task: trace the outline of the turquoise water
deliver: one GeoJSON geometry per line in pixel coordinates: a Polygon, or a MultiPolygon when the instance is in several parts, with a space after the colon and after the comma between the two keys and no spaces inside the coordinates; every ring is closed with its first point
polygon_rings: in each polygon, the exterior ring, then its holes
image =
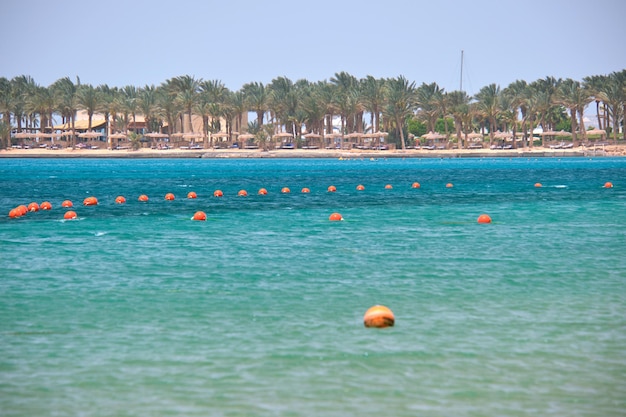
{"type": "Polygon", "coordinates": [[[625,416],[626,396],[626,159],[531,159],[228,160],[0,159],[0,415],[10,416],[625,416]],[[361,320],[366,309],[375,304],[386,304],[396,315],[396,326],[385,329],[365,329],[361,320]],[[50,200],[54,209],[10,220],[6,214],[15,205],[50,200]],[[80,219],[64,222],[61,201],[71,199],[80,219]],[[207,222],[189,220],[197,209],[207,212],[207,222]],[[482,212],[490,215],[494,223],[481,225],[475,221],[482,212]],[[97,196],[99,206],[82,207],[84,197],[97,196]],[[331,212],[341,212],[344,222],[328,222],[331,212]],[[126,205],[113,204],[117,194],[127,197],[126,205]],[[147,204],[136,201],[141,193],[151,197],[147,204]],[[168,191],[177,195],[174,201],[163,200],[168,191]],[[239,189],[247,189],[249,197],[236,197],[239,189]],[[216,188],[224,192],[222,199],[211,196],[216,188]],[[195,201],[185,198],[189,191],[198,192],[195,201]],[[268,196],[256,195],[260,187],[268,188],[268,196]],[[327,193],[329,184],[337,186],[337,193],[327,193]],[[291,194],[280,194],[281,187],[290,187],[291,194]],[[615,188],[602,188],[610,180],[615,188]]]}

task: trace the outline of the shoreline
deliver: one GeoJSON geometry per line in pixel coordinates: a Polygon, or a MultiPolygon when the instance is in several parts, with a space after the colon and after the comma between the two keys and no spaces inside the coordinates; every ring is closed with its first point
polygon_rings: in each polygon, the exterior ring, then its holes
{"type": "Polygon", "coordinates": [[[508,158],[519,157],[576,157],[601,156],[622,157],[626,156],[626,145],[608,145],[603,147],[571,149],[553,149],[538,147],[523,149],[467,149],[433,150],[416,149],[400,150],[357,150],[295,149],[282,149],[266,151],[239,149],[202,149],[192,150],[180,149],[158,150],[148,149],[132,150],[70,149],[53,150],[49,149],[18,149],[0,150],[0,158],[112,158],[143,159],[176,158],[184,159],[203,158],[215,159],[226,158],[262,158],[267,159],[290,158],[344,158],[348,159],[375,158],[491,158],[504,157],[508,158]]]}

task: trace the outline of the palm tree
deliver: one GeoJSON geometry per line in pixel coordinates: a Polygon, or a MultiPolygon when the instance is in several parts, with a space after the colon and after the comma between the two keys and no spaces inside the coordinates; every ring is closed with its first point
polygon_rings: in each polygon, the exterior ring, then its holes
{"type": "Polygon", "coordinates": [[[9,138],[6,140],[10,140],[11,125],[5,122],[4,118],[0,120],[0,149],[5,147],[10,147],[7,141],[7,145],[3,144],[4,138],[9,138]]]}
{"type": "Polygon", "coordinates": [[[475,97],[478,103],[477,107],[485,116],[489,122],[490,145],[492,145],[496,128],[496,120],[500,110],[499,103],[500,93],[501,95],[500,87],[494,83],[485,86],[477,93],[475,97]]]}
{"type": "Polygon", "coordinates": [[[335,87],[327,81],[322,81],[317,83],[316,88],[316,94],[319,100],[321,105],[324,109],[325,113],[326,124],[325,130],[327,134],[333,133],[333,118],[336,113],[337,109],[336,97],[335,92],[335,87]]]}
{"type": "Polygon", "coordinates": [[[388,87],[387,102],[384,112],[388,115],[389,118],[395,122],[396,128],[400,134],[402,150],[406,150],[406,144],[404,134],[404,125],[407,118],[413,115],[413,111],[416,103],[416,91],[414,82],[410,82],[403,76],[387,80],[388,87]]]}
{"type": "Polygon", "coordinates": [[[182,109],[176,97],[176,93],[169,81],[166,81],[157,88],[157,98],[159,114],[167,123],[167,132],[169,135],[173,134],[175,130],[176,120],[178,119],[178,115],[182,113],[182,109]]]}
{"type": "Polygon", "coordinates": [[[212,80],[210,81],[203,81],[199,83],[200,96],[203,103],[208,104],[210,110],[209,114],[213,120],[219,120],[226,110],[227,102],[229,98],[230,92],[220,80],[212,80]]]}
{"type": "Polygon", "coordinates": [[[54,82],[51,87],[55,98],[55,107],[62,117],[63,124],[70,124],[71,128],[70,142],[73,149],[76,145],[75,140],[75,124],[76,114],[79,108],[77,96],[77,91],[80,84],[80,79],[77,79],[77,84],[74,84],[67,76],[54,82]]]}
{"type": "Polygon", "coordinates": [[[11,116],[11,85],[9,80],[4,77],[0,77],[0,116],[2,116],[2,122],[5,129],[0,136],[0,148],[10,147],[11,116]]]}
{"type": "Polygon", "coordinates": [[[584,141],[586,138],[583,113],[586,106],[591,102],[592,98],[590,91],[583,88],[580,82],[570,79],[566,79],[560,83],[556,97],[556,102],[563,105],[570,110],[572,134],[572,141],[574,146],[578,146],[577,133],[577,113],[580,117],[580,130],[584,141]]]}
{"type": "MultiPolygon", "coordinates": [[[[171,79],[171,83],[172,87],[177,94],[177,98],[181,105],[188,115],[189,127],[189,131],[193,131],[192,116],[192,109],[196,102],[199,90],[199,85],[202,80],[197,80],[191,76],[185,75],[171,79]]],[[[184,125],[181,128],[183,133],[185,132],[184,125]]]]}
{"type": "Polygon", "coordinates": [[[229,100],[235,114],[235,130],[240,133],[243,133],[244,125],[244,115],[247,113],[248,109],[247,105],[243,91],[242,90],[230,94],[230,100],[229,100]]]}
{"type": "Polygon", "coordinates": [[[371,118],[371,122],[370,122],[373,133],[378,132],[380,124],[380,115],[385,102],[386,92],[385,79],[377,79],[370,75],[369,74],[366,78],[361,80],[361,88],[360,86],[362,103],[365,110],[370,113],[371,118]]]}
{"type": "MultiPolygon", "coordinates": [[[[516,122],[518,119],[518,114],[517,110],[519,109],[522,119],[522,130],[525,141],[527,136],[526,125],[526,111],[527,113],[525,98],[526,91],[529,89],[528,84],[523,80],[516,80],[503,90],[503,95],[507,96],[513,118],[516,122]]],[[[516,137],[517,129],[517,123],[513,123],[513,132],[514,138],[516,137]]],[[[518,147],[515,140],[513,142],[513,148],[518,147]]],[[[524,147],[527,144],[524,140],[524,147]]]]}
{"type": "Polygon", "coordinates": [[[36,86],[31,94],[26,97],[25,105],[28,112],[34,115],[39,115],[40,127],[42,130],[46,128],[51,128],[52,116],[55,106],[54,96],[50,88],[40,86],[36,86]]]}
{"type": "Polygon", "coordinates": [[[258,82],[243,84],[242,90],[247,104],[250,111],[256,112],[257,116],[257,124],[259,128],[263,126],[264,120],[264,115],[268,108],[269,98],[269,93],[263,84],[258,82]]]}
{"type": "Polygon", "coordinates": [[[294,133],[294,128],[290,123],[290,118],[295,112],[297,104],[295,89],[292,81],[286,77],[279,77],[272,80],[268,87],[270,94],[269,107],[270,111],[274,116],[277,122],[277,126],[280,131],[280,125],[284,125],[288,133],[294,133]]]}
{"type": "Polygon", "coordinates": [[[101,97],[98,91],[92,85],[88,84],[81,84],[76,93],[76,97],[79,109],[87,111],[88,117],[88,130],[92,130],[92,122],[93,116],[96,111],[100,109],[102,102],[101,97]]]}
{"type": "Polygon", "coordinates": [[[10,83],[11,85],[11,111],[17,126],[17,131],[21,133],[23,122],[26,116],[25,109],[25,101],[27,96],[33,92],[36,85],[33,79],[29,76],[22,75],[13,78],[10,83]]]}
{"type": "Polygon", "coordinates": [[[331,85],[335,86],[336,101],[337,108],[342,118],[341,124],[342,124],[341,132],[343,135],[347,131],[355,131],[356,121],[356,116],[361,110],[360,96],[358,88],[359,86],[358,80],[353,76],[345,72],[338,72],[330,80],[331,85]]]}
{"type": "Polygon", "coordinates": [[[467,126],[464,132],[463,131],[463,121],[466,120],[470,110],[469,103],[470,105],[470,97],[463,91],[453,91],[446,94],[448,104],[448,108],[454,120],[457,138],[458,142],[462,148],[466,148],[467,146],[466,140],[468,131],[467,126]],[[465,133],[463,138],[462,133],[465,133]]]}
{"type": "Polygon", "coordinates": [[[133,122],[133,128],[136,134],[136,115],[139,110],[139,101],[136,87],[131,85],[127,85],[120,90],[120,94],[118,96],[118,103],[120,107],[121,112],[123,116],[125,126],[123,131],[127,132],[129,124],[129,116],[132,116],[133,122]]]}
{"type": "Polygon", "coordinates": [[[324,128],[324,119],[326,112],[326,107],[320,93],[320,83],[312,84],[302,91],[301,100],[301,107],[304,114],[304,123],[306,123],[308,132],[314,133],[322,135],[324,128]]]}
{"type": "Polygon", "coordinates": [[[444,93],[444,89],[441,88],[434,82],[430,84],[423,83],[417,88],[416,95],[417,105],[419,109],[418,115],[422,116],[427,122],[429,132],[435,132],[435,125],[438,118],[441,114],[441,106],[440,108],[441,98],[444,93]]]}
{"type": "Polygon", "coordinates": [[[99,111],[103,113],[106,122],[105,125],[105,134],[110,148],[114,147],[109,136],[111,133],[116,131],[116,122],[117,114],[119,111],[119,100],[116,100],[116,96],[120,93],[117,87],[110,87],[106,84],[101,84],[96,88],[100,96],[99,107],[99,111]]]}
{"type": "Polygon", "coordinates": [[[153,132],[157,130],[159,124],[154,117],[158,110],[157,90],[154,85],[147,85],[138,91],[138,108],[144,116],[146,128],[147,132],[153,132]]]}
{"type": "MultiPolygon", "coordinates": [[[[597,96],[605,103],[613,125],[612,127],[613,139],[617,142],[617,136],[620,120],[624,120],[624,115],[626,111],[626,70],[622,70],[624,71],[611,73],[607,78],[606,83],[600,86],[600,90],[597,96]]],[[[623,129],[624,138],[626,141],[626,129],[623,129]]]]}
{"type": "Polygon", "coordinates": [[[583,77],[584,88],[588,89],[594,97],[596,105],[596,113],[598,125],[598,129],[607,129],[608,125],[606,118],[608,113],[605,104],[603,103],[601,108],[602,99],[600,94],[606,87],[609,82],[609,77],[605,75],[594,75],[594,76],[583,77]],[[603,110],[602,115],[600,109],[602,108],[603,110]]]}

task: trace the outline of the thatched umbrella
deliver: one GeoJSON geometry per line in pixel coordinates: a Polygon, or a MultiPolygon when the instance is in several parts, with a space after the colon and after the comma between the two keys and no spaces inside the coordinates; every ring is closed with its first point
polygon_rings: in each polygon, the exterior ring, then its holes
{"type": "Polygon", "coordinates": [[[116,134],[112,134],[108,135],[108,137],[109,145],[112,149],[113,147],[112,139],[115,139],[117,142],[116,148],[117,147],[119,146],[119,140],[122,139],[126,139],[127,137],[127,135],[123,133],[114,133],[116,134]]]}
{"type": "Polygon", "coordinates": [[[341,138],[344,136],[340,133],[331,132],[324,135],[324,138],[330,141],[333,141],[333,144],[335,139],[341,138]]]}
{"type": "Polygon", "coordinates": [[[309,145],[309,140],[313,139],[314,140],[319,141],[317,142],[321,141],[322,136],[320,134],[312,133],[306,133],[308,134],[304,134],[303,136],[307,142],[307,148],[311,148],[310,143],[309,145]]]}
{"type": "Polygon", "coordinates": [[[606,135],[606,131],[601,129],[589,129],[591,130],[587,130],[586,133],[588,135],[600,135],[604,138],[606,135]]]}
{"type": "Polygon", "coordinates": [[[88,131],[78,134],[78,136],[79,138],[92,140],[99,137],[104,136],[104,134],[99,132],[92,131],[88,131]]]}
{"type": "Polygon", "coordinates": [[[89,131],[81,133],[78,136],[81,138],[95,138],[99,137],[104,136],[104,134],[99,132],[92,131],[89,131]]]}
{"type": "Polygon", "coordinates": [[[421,136],[423,138],[429,140],[437,140],[445,138],[445,135],[441,134],[437,132],[431,132],[433,131],[430,132],[425,134],[421,136]]]}
{"type": "Polygon", "coordinates": [[[498,131],[494,134],[494,138],[501,139],[506,139],[514,137],[512,136],[514,135],[510,132],[504,132],[498,131]]]}
{"type": "Polygon", "coordinates": [[[272,135],[273,140],[274,139],[286,139],[290,138],[293,140],[294,135],[292,133],[284,132],[279,132],[272,135]]]}

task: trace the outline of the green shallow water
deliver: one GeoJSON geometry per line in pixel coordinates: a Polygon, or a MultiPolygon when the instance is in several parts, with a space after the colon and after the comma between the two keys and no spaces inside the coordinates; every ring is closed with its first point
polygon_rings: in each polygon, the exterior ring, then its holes
{"type": "Polygon", "coordinates": [[[51,200],[54,210],[0,221],[0,406],[2,416],[65,415],[98,416],[418,416],[622,416],[626,407],[626,160],[609,158],[577,159],[374,160],[0,160],[0,211],[33,201],[51,200]],[[395,312],[396,326],[386,329],[365,329],[361,320],[366,309],[375,304],[385,304],[395,312]],[[72,199],[80,220],[64,221],[60,202],[72,199]],[[90,194],[99,197],[99,206],[82,208],[81,201],[90,194]],[[494,223],[481,226],[475,221],[480,213],[489,213],[494,223]],[[189,221],[197,209],[207,212],[207,222],[189,221]],[[328,216],[338,210],[346,220],[329,223],[328,216]],[[112,202],[121,193],[129,201],[120,207],[112,202]],[[147,204],[136,201],[143,192],[151,197],[147,204]],[[198,193],[196,201],[183,198],[192,190],[198,193]],[[176,194],[176,201],[164,201],[167,191],[176,194]],[[242,187],[251,194],[245,198],[235,196],[242,187]],[[215,189],[224,190],[224,198],[211,197],[215,189]],[[268,189],[268,196],[255,195],[260,186],[268,189]],[[607,180],[616,184],[613,189],[601,188],[607,180]],[[325,191],[330,184],[337,186],[336,194],[325,191]],[[300,194],[301,187],[310,187],[311,194],[300,194]],[[293,192],[280,194],[285,185],[293,192]]]}

